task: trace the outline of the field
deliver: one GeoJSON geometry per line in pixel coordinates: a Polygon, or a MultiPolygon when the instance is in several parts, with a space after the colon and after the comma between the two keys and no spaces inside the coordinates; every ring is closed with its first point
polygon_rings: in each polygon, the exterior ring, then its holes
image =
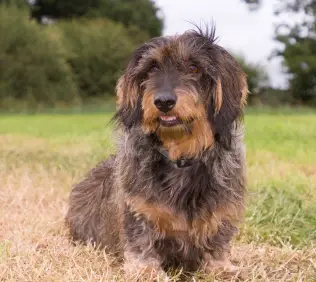
{"type": "MultiPolygon", "coordinates": [[[[67,209],[67,198],[72,185],[81,179],[88,170],[115,150],[115,136],[112,132],[113,126],[108,123],[112,113],[96,114],[0,115],[0,281],[124,281],[120,270],[104,252],[94,250],[89,246],[74,246],[69,242],[63,220],[67,209]]],[[[262,111],[251,109],[245,116],[249,191],[246,218],[235,241],[232,255],[233,261],[242,269],[239,274],[241,281],[316,281],[316,112],[302,110],[262,111]]],[[[213,281],[214,277],[205,277],[199,276],[194,281],[213,281]]],[[[231,281],[238,280],[234,276],[231,281]]]]}

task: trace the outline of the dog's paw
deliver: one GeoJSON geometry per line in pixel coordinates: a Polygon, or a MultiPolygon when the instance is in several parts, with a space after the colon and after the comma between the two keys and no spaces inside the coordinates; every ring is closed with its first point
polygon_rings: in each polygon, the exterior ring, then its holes
{"type": "Polygon", "coordinates": [[[210,255],[209,254],[205,256],[205,258],[204,271],[207,273],[211,273],[216,274],[220,273],[234,275],[239,272],[239,267],[231,263],[231,261],[226,257],[222,259],[215,259],[210,255]]]}
{"type": "Polygon", "coordinates": [[[124,270],[125,276],[127,280],[125,281],[153,281],[162,282],[169,281],[169,279],[167,275],[163,270],[160,265],[160,264],[157,260],[153,259],[144,260],[140,259],[130,259],[125,261],[124,266],[124,270]]]}

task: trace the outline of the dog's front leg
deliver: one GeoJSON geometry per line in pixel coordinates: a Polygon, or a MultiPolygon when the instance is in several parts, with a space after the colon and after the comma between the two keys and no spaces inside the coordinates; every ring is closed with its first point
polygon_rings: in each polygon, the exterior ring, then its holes
{"type": "Polygon", "coordinates": [[[125,239],[124,256],[124,271],[126,276],[129,280],[146,279],[143,281],[168,281],[168,277],[161,267],[161,260],[154,248],[154,241],[156,240],[154,231],[147,220],[140,215],[126,210],[124,217],[124,235],[125,239]]]}
{"type": "Polygon", "coordinates": [[[232,238],[237,231],[237,228],[233,226],[230,222],[224,221],[220,227],[217,233],[213,237],[209,239],[209,244],[212,251],[208,252],[205,252],[203,259],[204,265],[204,270],[209,273],[213,273],[222,272],[234,274],[238,271],[238,267],[232,264],[230,260],[230,242],[232,238]]]}

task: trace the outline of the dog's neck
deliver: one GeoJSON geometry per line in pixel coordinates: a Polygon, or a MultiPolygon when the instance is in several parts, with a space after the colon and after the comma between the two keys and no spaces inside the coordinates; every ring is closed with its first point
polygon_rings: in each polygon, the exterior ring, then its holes
{"type": "Polygon", "coordinates": [[[188,130],[183,130],[180,132],[172,134],[163,130],[158,130],[157,135],[162,144],[162,147],[167,151],[169,159],[172,161],[175,161],[183,159],[193,159],[199,157],[204,150],[212,146],[214,142],[214,138],[209,124],[206,120],[197,120],[193,122],[188,130]]]}
{"type": "Polygon", "coordinates": [[[160,146],[158,148],[157,146],[157,151],[165,158],[166,162],[171,164],[173,167],[178,168],[184,168],[192,166],[193,164],[197,162],[197,160],[195,159],[189,158],[191,159],[183,158],[175,160],[171,160],[168,152],[166,149],[160,146]]]}

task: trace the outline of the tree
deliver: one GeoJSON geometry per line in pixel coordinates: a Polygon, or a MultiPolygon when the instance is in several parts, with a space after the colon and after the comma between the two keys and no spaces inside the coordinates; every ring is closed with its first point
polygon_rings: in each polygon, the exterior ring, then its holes
{"type": "Polygon", "coordinates": [[[93,4],[91,0],[78,0],[74,1],[70,0],[34,0],[31,6],[32,14],[31,12],[32,17],[36,19],[40,22],[43,16],[47,16],[55,18],[66,18],[79,17],[84,15],[87,11],[93,4]]]}
{"type": "Polygon", "coordinates": [[[151,0],[75,0],[36,0],[32,8],[32,17],[40,21],[42,16],[50,16],[50,17],[66,19],[76,17],[80,17],[107,18],[117,22],[123,23],[125,27],[135,26],[142,31],[144,31],[151,37],[157,36],[161,35],[163,27],[163,19],[159,18],[158,14],[159,10],[151,0]]]}
{"type": "MultiPolygon", "coordinates": [[[[275,40],[283,44],[284,48],[281,50],[275,50],[272,56],[281,56],[283,59],[283,63],[290,77],[290,89],[293,96],[297,101],[307,104],[316,103],[316,0],[291,0],[283,1],[279,0],[279,4],[275,10],[275,15],[286,14],[294,14],[298,13],[302,15],[301,19],[299,21],[290,23],[286,21],[278,24],[275,30],[275,40]]],[[[248,4],[253,1],[249,0],[243,0],[248,4]]],[[[254,0],[254,2],[258,2],[258,0],[254,0]]]]}
{"type": "Polygon", "coordinates": [[[132,1],[128,0],[99,0],[100,2],[98,7],[95,7],[89,10],[87,14],[89,16],[102,17],[106,17],[117,22],[122,22],[126,27],[133,26],[137,26],[140,30],[145,31],[152,37],[158,36],[162,34],[163,25],[163,21],[158,15],[159,9],[155,5],[153,1],[149,0],[136,0],[132,1]]]}
{"type": "Polygon", "coordinates": [[[291,76],[290,81],[291,91],[295,99],[306,104],[312,103],[316,102],[316,0],[292,0],[281,4],[276,11],[276,14],[287,13],[291,14],[296,13],[300,13],[303,15],[302,20],[293,24],[286,23],[282,23],[277,26],[275,39],[284,45],[284,49],[275,51],[275,56],[282,56],[284,60],[284,64],[288,72],[291,76]]]}

